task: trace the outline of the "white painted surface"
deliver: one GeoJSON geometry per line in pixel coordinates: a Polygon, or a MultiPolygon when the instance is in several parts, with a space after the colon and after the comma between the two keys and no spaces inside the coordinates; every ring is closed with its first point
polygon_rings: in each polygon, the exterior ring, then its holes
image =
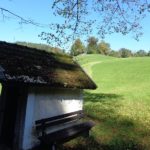
{"type": "Polygon", "coordinates": [[[82,90],[62,89],[58,89],[38,88],[33,88],[29,90],[29,93],[27,103],[27,111],[25,120],[25,124],[23,140],[23,150],[25,150],[29,149],[38,144],[39,144],[39,140],[38,142],[37,137],[35,130],[35,121],[41,119],[54,116],[79,110],[82,110],[83,105],[82,90]]]}

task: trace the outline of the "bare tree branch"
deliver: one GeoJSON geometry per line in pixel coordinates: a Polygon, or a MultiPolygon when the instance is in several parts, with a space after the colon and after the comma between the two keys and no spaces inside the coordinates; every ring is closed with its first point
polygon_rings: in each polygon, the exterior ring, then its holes
{"type": "Polygon", "coordinates": [[[133,24],[127,20],[124,15],[124,13],[120,5],[118,0],[116,0],[117,6],[119,9],[121,15],[125,22],[131,25],[133,24]]]}
{"type": "Polygon", "coordinates": [[[35,22],[36,21],[26,19],[21,16],[18,15],[7,9],[0,7],[1,13],[3,17],[3,21],[4,20],[6,16],[5,17],[5,13],[7,13],[15,17],[20,20],[20,24],[29,24],[40,27],[45,27],[49,25],[46,25],[42,24],[35,22]]]}
{"type": "Polygon", "coordinates": [[[98,35],[103,39],[107,34],[111,34],[115,32],[120,33],[125,35],[129,33],[133,33],[135,35],[135,39],[138,39],[142,35],[141,30],[142,28],[140,24],[141,20],[150,12],[150,4],[149,0],[91,0],[53,0],[52,7],[54,11],[54,15],[58,16],[62,18],[64,22],[50,23],[50,25],[46,25],[35,22],[33,20],[27,19],[7,9],[0,7],[1,13],[3,20],[6,18],[6,14],[8,14],[15,17],[19,20],[21,24],[31,24],[40,27],[49,27],[49,33],[43,32],[38,36],[42,38],[41,39],[45,40],[49,43],[57,43],[57,45],[63,45],[74,39],[82,36],[91,34],[96,31],[98,35]],[[94,16],[96,13],[99,17],[94,18],[90,16],[93,12],[94,16]]]}

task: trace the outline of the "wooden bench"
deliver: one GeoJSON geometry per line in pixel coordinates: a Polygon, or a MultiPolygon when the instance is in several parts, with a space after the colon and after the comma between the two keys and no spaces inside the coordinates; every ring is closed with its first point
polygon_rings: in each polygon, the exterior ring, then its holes
{"type": "Polygon", "coordinates": [[[38,119],[35,123],[36,125],[36,129],[40,135],[39,135],[38,139],[41,141],[41,145],[46,146],[44,147],[49,147],[49,149],[56,149],[56,145],[61,144],[74,138],[83,135],[89,135],[89,131],[94,125],[94,123],[90,121],[81,121],[81,118],[83,118],[83,110],[79,111],[68,113],[61,115],[43,119],[39,120],[38,119]],[[58,130],[50,132],[49,134],[48,129],[54,128],[58,128],[58,130]],[[60,126],[61,124],[63,128],[59,129],[58,126],[60,126]]]}

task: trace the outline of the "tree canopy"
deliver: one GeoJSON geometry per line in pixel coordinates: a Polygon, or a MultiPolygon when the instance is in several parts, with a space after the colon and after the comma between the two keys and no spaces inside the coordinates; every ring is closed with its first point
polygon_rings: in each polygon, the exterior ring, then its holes
{"type": "Polygon", "coordinates": [[[148,55],[144,50],[141,50],[137,51],[135,55],[139,57],[143,57],[147,55],[148,55]]]}
{"type": "Polygon", "coordinates": [[[99,39],[93,36],[87,38],[87,42],[86,43],[81,41],[81,39],[79,38],[75,40],[71,47],[70,53],[72,56],[76,56],[82,54],[98,54],[111,56],[116,57],[126,58],[129,57],[141,57],[150,56],[150,51],[146,50],[140,50],[136,51],[132,49],[124,48],[125,47],[118,49],[120,50],[114,50],[112,49],[110,44],[107,42],[103,40],[100,41],[99,39]]]}
{"type": "Polygon", "coordinates": [[[93,37],[89,37],[87,41],[88,42],[87,47],[86,53],[89,54],[97,53],[98,47],[98,39],[92,36],[93,37]]]}
{"type": "Polygon", "coordinates": [[[130,57],[132,56],[132,54],[131,50],[125,48],[121,48],[119,51],[120,58],[121,57],[123,58],[130,57]]]}
{"type": "MultiPolygon", "coordinates": [[[[142,35],[141,29],[142,29],[140,22],[150,11],[150,2],[147,0],[91,0],[53,0],[51,8],[54,10],[54,15],[63,18],[63,22],[50,23],[49,27],[50,27],[49,33],[43,32],[39,35],[42,39],[47,41],[47,43],[51,43],[56,42],[59,46],[71,40],[71,41],[75,39],[84,35],[91,35],[93,32],[100,36],[98,37],[104,38],[106,34],[119,33],[125,35],[131,32],[134,34],[134,38],[137,39],[142,35]],[[100,17],[95,19],[94,15],[95,14],[100,17]]],[[[18,18],[22,24],[29,23],[40,27],[40,24],[22,17],[7,9],[0,6],[1,13],[5,18],[5,13],[8,13],[18,18]]]]}
{"type": "Polygon", "coordinates": [[[70,52],[72,56],[76,56],[85,52],[85,47],[81,41],[82,40],[79,39],[75,40],[75,41],[71,47],[71,52],[70,52]]]}
{"type": "Polygon", "coordinates": [[[100,54],[107,55],[110,53],[111,47],[110,49],[110,44],[105,42],[106,41],[101,41],[98,45],[98,51],[100,54]]]}
{"type": "Polygon", "coordinates": [[[142,35],[141,28],[142,28],[140,22],[150,10],[150,3],[146,0],[91,0],[69,0],[71,1],[65,0],[54,0],[52,7],[54,9],[54,13],[56,16],[60,16],[65,19],[63,23],[57,23],[52,25],[52,29],[53,29],[57,32],[53,33],[43,33],[42,32],[41,37],[47,40],[53,40],[61,44],[65,38],[67,41],[72,40],[77,37],[81,37],[81,35],[88,35],[92,34],[94,29],[94,31],[99,37],[104,38],[106,34],[119,33],[125,35],[131,32],[133,32],[134,36],[134,38],[138,40],[138,38],[142,35]],[[100,19],[94,18],[94,14],[98,15],[100,19]],[[59,35],[63,35],[63,38],[57,38],[61,36],[59,35]]]}

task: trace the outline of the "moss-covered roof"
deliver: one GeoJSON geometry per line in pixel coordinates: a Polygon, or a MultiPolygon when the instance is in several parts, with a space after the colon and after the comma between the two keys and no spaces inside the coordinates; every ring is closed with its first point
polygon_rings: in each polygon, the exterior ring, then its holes
{"type": "Polygon", "coordinates": [[[47,85],[53,88],[69,88],[90,89],[95,89],[96,85],[75,61],[73,61],[72,57],[68,56],[68,55],[49,53],[43,50],[39,50],[37,49],[10,43],[2,42],[0,42],[0,82],[21,83],[30,84],[47,85]]]}

